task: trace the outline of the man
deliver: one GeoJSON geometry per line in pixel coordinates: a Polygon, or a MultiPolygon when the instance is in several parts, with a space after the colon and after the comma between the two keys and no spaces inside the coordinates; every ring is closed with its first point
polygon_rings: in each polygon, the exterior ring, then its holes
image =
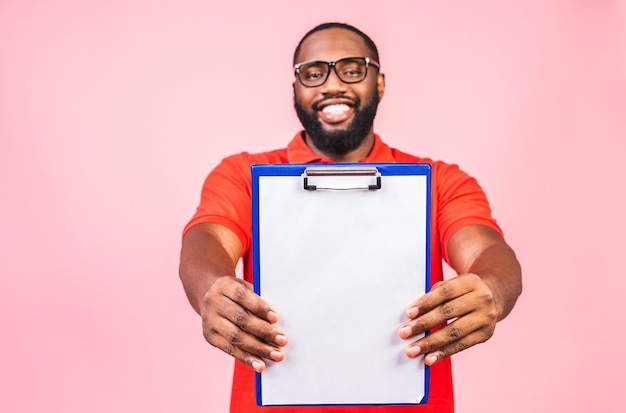
{"type": "Polygon", "coordinates": [[[454,166],[406,154],[387,146],[373,130],[373,122],[379,101],[385,92],[385,76],[381,73],[377,49],[369,37],[354,27],[337,22],[318,26],[305,35],[295,51],[294,60],[295,79],[293,85],[296,111],[304,128],[285,149],[253,155],[245,153],[227,158],[209,174],[203,188],[201,203],[195,215],[185,229],[181,256],[180,275],[191,304],[202,317],[204,334],[207,341],[236,359],[230,412],[322,412],[331,411],[354,412],[453,412],[452,382],[449,356],[490,338],[497,322],[510,312],[521,290],[521,269],[513,252],[504,241],[483,193],[476,181],[454,166]],[[410,303],[398,303],[399,308],[406,306],[407,323],[397,326],[399,336],[407,341],[406,356],[412,358],[422,357],[431,368],[431,384],[428,404],[419,406],[337,407],[256,407],[254,397],[254,371],[263,372],[266,359],[279,362],[289,354],[288,333],[276,327],[280,312],[254,293],[251,287],[251,210],[249,165],[255,163],[330,163],[335,162],[399,162],[428,163],[432,165],[431,279],[434,284],[430,292],[410,303]],[[443,282],[441,259],[447,260],[459,275],[443,282]],[[234,278],[234,269],[241,256],[244,260],[244,280],[234,278]],[[429,328],[435,331],[420,339],[414,338],[429,328]]]}

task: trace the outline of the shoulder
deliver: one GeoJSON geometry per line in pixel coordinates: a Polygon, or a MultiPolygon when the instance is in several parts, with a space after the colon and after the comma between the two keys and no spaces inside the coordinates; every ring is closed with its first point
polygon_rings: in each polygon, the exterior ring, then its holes
{"type": "Polygon", "coordinates": [[[445,178],[451,175],[460,175],[467,176],[467,174],[461,170],[457,164],[449,163],[438,160],[433,160],[432,158],[413,155],[395,148],[390,148],[395,162],[404,163],[423,163],[431,165],[433,177],[441,178],[445,178]]]}
{"type": "Polygon", "coordinates": [[[245,171],[249,173],[249,166],[255,164],[264,164],[287,163],[287,150],[285,148],[258,153],[242,152],[225,157],[215,169],[229,169],[233,171],[245,171]]]}
{"type": "Polygon", "coordinates": [[[258,153],[242,152],[228,156],[223,160],[227,160],[232,163],[250,164],[253,163],[278,163],[285,162],[287,157],[287,148],[282,148],[258,153]]]}
{"type": "Polygon", "coordinates": [[[431,167],[431,173],[433,190],[435,195],[443,200],[456,198],[463,195],[477,195],[481,197],[485,197],[481,187],[475,178],[471,176],[463,170],[456,164],[433,159],[428,157],[422,157],[413,155],[395,148],[390,148],[394,161],[402,163],[418,163],[429,164],[431,167]]]}

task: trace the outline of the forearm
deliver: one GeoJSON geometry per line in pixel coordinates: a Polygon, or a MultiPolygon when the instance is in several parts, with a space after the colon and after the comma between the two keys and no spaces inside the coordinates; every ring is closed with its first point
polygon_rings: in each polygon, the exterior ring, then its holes
{"type": "Polygon", "coordinates": [[[476,274],[489,286],[493,294],[498,316],[498,321],[504,319],[512,310],[522,290],[521,273],[521,267],[512,250],[509,246],[502,242],[490,246],[482,253],[470,267],[468,272],[476,274]]]}
{"type": "Polygon", "coordinates": [[[489,287],[493,295],[496,306],[498,320],[505,318],[510,312],[522,290],[521,267],[513,251],[496,231],[484,226],[474,225],[463,228],[455,233],[448,243],[451,264],[458,274],[472,273],[478,275],[489,287]]]}
{"type": "Polygon", "coordinates": [[[183,238],[180,261],[179,274],[189,301],[196,312],[201,313],[201,304],[204,296],[214,282],[222,276],[235,276],[235,268],[241,249],[240,243],[234,234],[225,228],[211,224],[200,224],[189,229],[183,238]]]}

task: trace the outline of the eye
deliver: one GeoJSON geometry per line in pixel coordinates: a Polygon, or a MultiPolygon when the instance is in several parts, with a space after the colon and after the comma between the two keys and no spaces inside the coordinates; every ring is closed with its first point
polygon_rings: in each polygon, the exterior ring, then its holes
{"type": "Polygon", "coordinates": [[[322,73],[318,71],[310,71],[305,74],[304,78],[308,80],[310,79],[311,80],[317,79],[323,76],[323,73],[322,73]]]}
{"type": "Polygon", "coordinates": [[[339,68],[342,76],[347,79],[359,79],[363,77],[365,72],[365,63],[357,60],[348,60],[342,62],[339,68]]]}
{"type": "Polygon", "coordinates": [[[362,76],[363,72],[361,69],[357,68],[352,68],[348,69],[346,69],[341,73],[345,76],[350,77],[358,77],[362,76]]]}
{"type": "Polygon", "coordinates": [[[311,63],[313,64],[309,64],[301,66],[299,70],[301,78],[305,80],[316,80],[322,78],[326,75],[327,67],[322,64],[311,63]]]}

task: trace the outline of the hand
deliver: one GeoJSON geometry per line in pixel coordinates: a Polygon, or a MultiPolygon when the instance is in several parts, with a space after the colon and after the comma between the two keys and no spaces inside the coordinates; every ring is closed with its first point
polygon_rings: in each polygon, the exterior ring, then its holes
{"type": "Polygon", "coordinates": [[[215,281],[204,296],[202,301],[201,312],[203,323],[203,333],[206,340],[212,345],[239,360],[257,372],[263,371],[266,367],[263,357],[278,362],[285,358],[281,347],[287,344],[287,336],[273,325],[278,321],[278,313],[269,306],[270,305],[253,292],[251,284],[231,276],[222,276],[215,281]]]}
{"type": "Polygon", "coordinates": [[[405,351],[408,357],[414,358],[420,355],[424,355],[426,365],[432,365],[456,353],[489,339],[493,334],[497,320],[497,310],[493,294],[490,288],[478,275],[470,273],[437,283],[433,287],[431,291],[416,300],[408,307],[406,314],[411,320],[400,327],[399,334],[402,339],[409,339],[437,326],[442,323],[448,323],[446,326],[408,345],[405,351]]]}

